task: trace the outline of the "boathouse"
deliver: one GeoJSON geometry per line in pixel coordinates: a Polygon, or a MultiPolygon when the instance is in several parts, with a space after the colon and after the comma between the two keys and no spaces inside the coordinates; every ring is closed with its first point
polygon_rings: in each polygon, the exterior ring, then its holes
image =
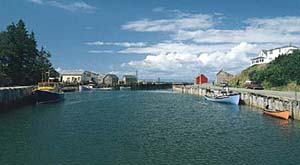
{"type": "Polygon", "coordinates": [[[208,78],[203,74],[201,74],[195,78],[195,82],[194,82],[197,86],[199,84],[203,84],[208,83],[208,78]]]}

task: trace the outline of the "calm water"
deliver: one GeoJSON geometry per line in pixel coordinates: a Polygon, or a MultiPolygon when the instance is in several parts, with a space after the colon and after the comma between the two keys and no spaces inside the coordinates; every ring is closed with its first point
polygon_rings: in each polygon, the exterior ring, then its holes
{"type": "Polygon", "coordinates": [[[166,91],[145,91],[129,92],[101,92],[69,93],[65,95],[66,101],[57,104],[41,105],[28,107],[0,114],[0,164],[129,164],[300,164],[300,121],[286,121],[265,116],[258,110],[244,106],[239,107],[208,102],[201,98],[194,97],[189,95],[177,94],[166,91]]]}

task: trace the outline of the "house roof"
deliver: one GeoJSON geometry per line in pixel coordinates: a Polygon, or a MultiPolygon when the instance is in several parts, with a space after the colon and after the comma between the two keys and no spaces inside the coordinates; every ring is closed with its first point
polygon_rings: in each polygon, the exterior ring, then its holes
{"type": "Polygon", "coordinates": [[[134,75],[124,75],[123,78],[138,78],[134,75]]]}
{"type": "Polygon", "coordinates": [[[290,47],[298,49],[298,47],[291,45],[287,45],[285,46],[284,46],[273,48],[266,51],[269,51],[277,49],[285,48],[290,47]]]}
{"type": "Polygon", "coordinates": [[[62,75],[81,75],[86,71],[82,70],[64,70],[59,73],[62,75]]]}
{"type": "Polygon", "coordinates": [[[114,74],[106,74],[104,78],[105,78],[109,76],[113,78],[117,78],[118,80],[118,77],[114,74]]]}
{"type": "Polygon", "coordinates": [[[266,57],[257,56],[259,57],[255,57],[250,60],[263,59],[266,57]]]}

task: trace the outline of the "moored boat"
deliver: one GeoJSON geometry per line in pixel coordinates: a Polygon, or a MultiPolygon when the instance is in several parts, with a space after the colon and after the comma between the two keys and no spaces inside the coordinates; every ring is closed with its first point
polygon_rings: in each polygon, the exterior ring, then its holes
{"type": "Polygon", "coordinates": [[[289,111],[278,111],[266,110],[266,108],[263,112],[264,114],[279,118],[287,120],[289,119],[289,111]]]}
{"type": "Polygon", "coordinates": [[[210,96],[206,95],[204,96],[206,100],[217,102],[224,103],[233,104],[238,105],[239,103],[240,98],[240,94],[238,93],[232,93],[234,94],[230,94],[215,96],[210,96]]]}
{"type": "Polygon", "coordinates": [[[94,89],[95,88],[91,85],[80,85],[79,87],[79,91],[90,91],[94,89]]]}
{"type": "Polygon", "coordinates": [[[132,90],[131,89],[131,87],[121,86],[120,89],[122,91],[132,90]]]}
{"type": "Polygon", "coordinates": [[[114,89],[111,87],[103,87],[98,89],[101,91],[110,91],[114,89]]]}
{"type": "Polygon", "coordinates": [[[48,103],[57,102],[63,100],[64,96],[64,94],[61,87],[60,83],[56,82],[40,82],[42,83],[38,83],[38,87],[37,89],[33,91],[33,96],[35,97],[36,101],[36,103],[48,103]]]}

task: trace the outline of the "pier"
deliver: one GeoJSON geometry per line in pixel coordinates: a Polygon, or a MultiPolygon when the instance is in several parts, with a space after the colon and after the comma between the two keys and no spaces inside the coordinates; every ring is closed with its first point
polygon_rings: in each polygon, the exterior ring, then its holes
{"type": "Polygon", "coordinates": [[[24,105],[33,103],[32,92],[34,88],[33,86],[20,86],[18,87],[1,87],[0,90],[0,111],[4,111],[9,109],[12,108],[18,107],[24,105]]]}
{"type": "MultiPolygon", "coordinates": [[[[268,104],[270,109],[275,109],[281,111],[289,110],[290,114],[290,117],[297,120],[300,120],[300,98],[296,96],[300,96],[300,92],[284,91],[259,90],[246,89],[242,88],[230,88],[231,91],[237,92],[241,94],[241,97],[240,104],[244,104],[262,109],[264,109],[268,104]]],[[[174,84],[172,88],[174,92],[176,92],[195,95],[196,96],[202,96],[206,95],[209,91],[214,90],[219,90],[223,88],[215,86],[214,86],[210,84],[194,85],[182,85],[178,84],[178,85],[174,84]]]]}

